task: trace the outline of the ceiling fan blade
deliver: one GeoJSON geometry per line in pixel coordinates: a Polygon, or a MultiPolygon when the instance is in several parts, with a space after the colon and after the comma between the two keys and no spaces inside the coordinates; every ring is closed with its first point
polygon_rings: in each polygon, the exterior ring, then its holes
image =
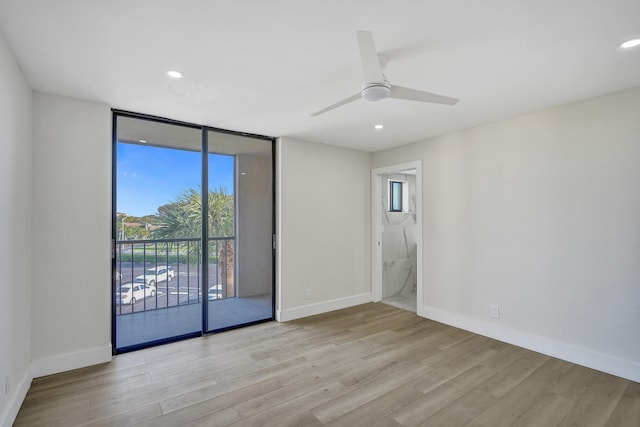
{"type": "Polygon", "coordinates": [[[423,91],[400,86],[392,85],[390,97],[397,99],[411,100],[415,101],[449,105],[454,105],[459,101],[458,99],[423,91]]]}
{"type": "Polygon", "coordinates": [[[357,100],[361,98],[361,94],[359,93],[358,93],[338,102],[318,111],[310,115],[313,117],[320,115],[339,107],[357,100]]]}
{"type": "Polygon", "coordinates": [[[357,36],[362,67],[363,71],[364,83],[381,83],[385,81],[373,38],[372,32],[368,31],[357,31],[357,36]]]}

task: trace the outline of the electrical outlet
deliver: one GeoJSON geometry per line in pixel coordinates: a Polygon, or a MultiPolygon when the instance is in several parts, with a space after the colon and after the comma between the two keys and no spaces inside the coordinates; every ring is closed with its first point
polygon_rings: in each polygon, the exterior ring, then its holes
{"type": "Polygon", "coordinates": [[[312,298],[311,293],[311,289],[305,289],[304,296],[306,300],[307,298],[307,300],[312,298]]]}
{"type": "Polygon", "coordinates": [[[500,309],[499,305],[491,305],[490,308],[490,315],[492,318],[499,319],[500,317],[500,309]]]}

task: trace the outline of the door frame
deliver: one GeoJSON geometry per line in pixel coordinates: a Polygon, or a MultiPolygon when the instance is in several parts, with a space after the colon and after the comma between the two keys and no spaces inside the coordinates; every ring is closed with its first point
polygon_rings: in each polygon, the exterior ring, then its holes
{"type": "Polygon", "coordinates": [[[417,313],[423,304],[423,222],[422,213],[423,209],[422,200],[422,161],[413,161],[372,169],[371,173],[371,186],[372,190],[371,209],[371,216],[372,220],[371,235],[372,297],[373,301],[378,302],[382,300],[382,246],[381,248],[383,230],[382,221],[382,208],[380,202],[383,192],[386,188],[383,178],[386,175],[412,169],[416,169],[416,222],[417,234],[416,238],[417,250],[417,313]]]}
{"type": "MultiPolygon", "coordinates": [[[[203,297],[202,306],[202,321],[200,331],[146,342],[120,348],[117,347],[115,288],[116,278],[116,258],[115,249],[118,238],[116,234],[117,226],[117,158],[118,130],[117,121],[118,117],[124,117],[197,129],[201,130],[202,177],[201,181],[202,189],[202,195],[208,194],[208,163],[209,145],[208,136],[209,132],[232,135],[267,141],[271,143],[271,178],[272,182],[271,201],[271,235],[276,236],[276,137],[229,130],[203,125],[175,120],[162,117],[111,108],[112,130],[111,153],[111,208],[112,214],[111,249],[111,341],[112,351],[114,355],[186,339],[220,332],[275,320],[276,312],[276,250],[274,245],[271,254],[271,317],[234,325],[219,329],[208,329],[208,311],[209,305],[206,299],[208,278],[208,269],[203,269],[201,277],[202,283],[201,293],[203,297]]],[[[207,204],[203,203],[201,240],[203,244],[201,258],[202,265],[206,265],[209,257],[208,250],[208,243],[207,204]]],[[[234,270],[237,269],[237,259],[234,263],[234,270]]],[[[234,234],[237,240],[237,230],[234,234]]]]}

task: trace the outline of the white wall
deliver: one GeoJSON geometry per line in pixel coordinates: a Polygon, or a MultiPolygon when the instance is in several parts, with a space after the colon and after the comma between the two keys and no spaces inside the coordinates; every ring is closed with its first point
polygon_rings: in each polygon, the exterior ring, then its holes
{"type": "Polygon", "coordinates": [[[423,163],[424,261],[424,292],[417,311],[422,315],[638,381],[640,376],[640,226],[640,88],[538,112],[374,154],[372,163],[377,167],[420,159],[423,163]],[[501,319],[494,319],[489,316],[491,304],[500,305],[501,319]]]}
{"type": "Polygon", "coordinates": [[[370,240],[370,154],[326,145],[285,138],[280,138],[277,144],[277,229],[279,233],[277,266],[277,318],[283,321],[371,301],[370,266],[371,259],[370,240]]]}
{"type": "Polygon", "coordinates": [[[106,105],[35,92],[34,97],[33,136],[34,140],[33,161],[33,288],[31,302],[33,372],[35,377],[111,360],[110,276],[111,202],[111,111],[106,105]]]}
{"type": "Polygon", "coordinates": [[[3,36],[0,34],[0,241],[0,271],[2,275],[0,282],[0,426],[11,426],[31,382],[30,365],[30,304],[31,286],[30,259],[31,244],[32,168],[31,164],[32,146],[31,120],[32,114],[32,92],[24,77],[3,36]],[[5,387],[7,379],[9,384],[8,394],[5,387]]]}

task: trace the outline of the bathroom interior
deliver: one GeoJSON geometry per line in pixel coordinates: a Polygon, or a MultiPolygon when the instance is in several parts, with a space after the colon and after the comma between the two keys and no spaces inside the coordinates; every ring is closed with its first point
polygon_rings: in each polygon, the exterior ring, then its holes
{"type": "Polygon", "coordinates": [[[415,169],[385,174],[383,180],[387,191],[381,191],[382,231],[382,302],[391,305],[416,313],[417,301],[417,232],[416,209],[416,174],[415,169]]]}

